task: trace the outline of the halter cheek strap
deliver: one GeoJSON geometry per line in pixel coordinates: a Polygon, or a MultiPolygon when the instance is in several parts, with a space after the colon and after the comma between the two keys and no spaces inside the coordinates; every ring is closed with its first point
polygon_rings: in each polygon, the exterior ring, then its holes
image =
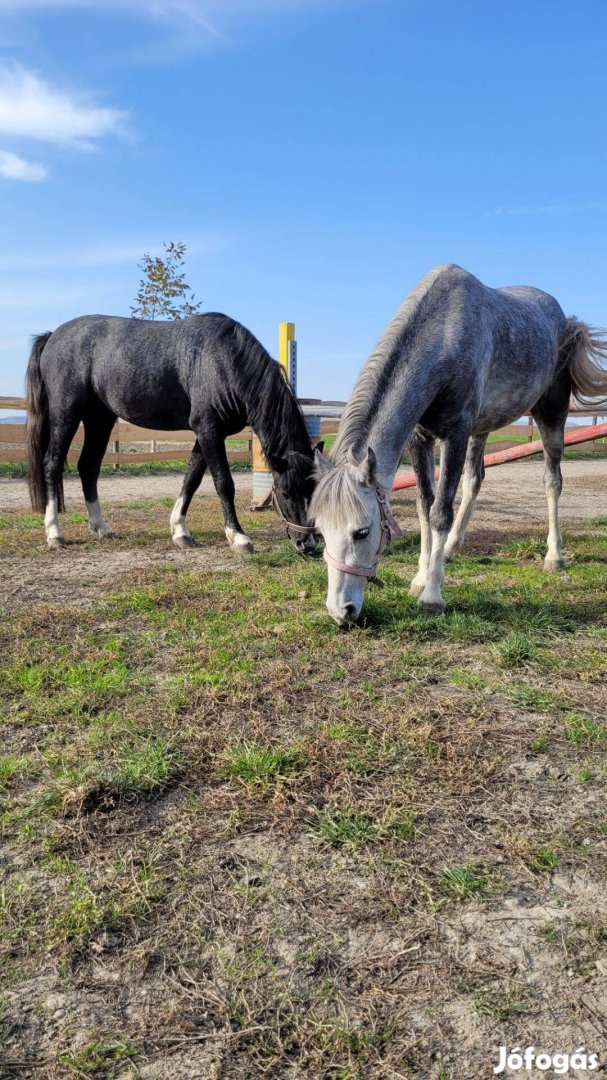
{"type": "Polygon", "coordinates": [[[365,577],[369,582],[380,588],[384,588],[384,583],[376,576],[376,569],[382,554],[391,537],[397,538],[403,535],[401,530],[396,521],[389,505],[386,490],[376,483],[374,490],[378,503],[380,516],[381,530],[379,545],[375,557],[373,566],[369,567],[347,564],[341,562],[333,558],[325,548],[323,556],[327,564],[345,573],[355,576],[365,577]]]}

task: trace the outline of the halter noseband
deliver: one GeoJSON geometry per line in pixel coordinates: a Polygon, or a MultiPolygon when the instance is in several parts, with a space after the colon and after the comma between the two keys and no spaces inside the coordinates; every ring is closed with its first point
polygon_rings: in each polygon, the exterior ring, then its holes
{"type": "Polygon", "coordinates": [[[270,501],[274,509],[286,528],[287,536],[291,539],[291,531],[298,537],[305,539],[314,534],[316,530],[314,525],[307,525],[303,526],[289,521],[284,515],[277,499],[274,487],[272,487],[270,495],[270,501]]]}
{"type": "Polygon", "coordinates": [[[379,544],[372,567],[366,567],[342,563],[331,556],[325,547],[323,556],[328,565],[348,574],[367,578],[369,582],[380,588],[384,588],[384,583],[377,577],[376,572],[382,553],[392,537],[397,538],[403,535],[402,531],[398,525],[390,508],[386,491],[380,484],[374,484],[373,489],[378,503],[380,516],[381,532],[379,544]]]}
{"type": "Polygon", "coordinates": [[[260,504],[252,504],[249,508],[253,511],[264,511],[272,507],[284,525],[289,539],[292,539],[291,532],[293,532],[297,537],[306,538],[316,533],[316,529],[314,525],[307,525],[303,526],[290,521],[285,516],[281,508],[276,495],[274,485],[260,504]]]}

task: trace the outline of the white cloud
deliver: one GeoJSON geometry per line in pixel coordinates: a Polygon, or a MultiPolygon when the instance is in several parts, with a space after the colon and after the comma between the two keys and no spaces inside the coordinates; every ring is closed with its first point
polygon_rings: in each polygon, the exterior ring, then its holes
{"type": "MultiPolygon", "coordinates": [[[[95,140],[109,134],[123,133],[126,114],[120,110],[95,104],[88,96],[52,87],[38,76],[20,65],[0,65],[0,134],[89,149],[93,147],[95,140]]],[[[0,0],[1,7],[6,0],[0,0]]]]}
{"type": "Polygon", "coordinates": [[[0,150],[0,176],[8,179],[24,181],[40,181],[46,178],[48,171],[46,167],[40,164],[28,161],[12,152],[0,150]]]}

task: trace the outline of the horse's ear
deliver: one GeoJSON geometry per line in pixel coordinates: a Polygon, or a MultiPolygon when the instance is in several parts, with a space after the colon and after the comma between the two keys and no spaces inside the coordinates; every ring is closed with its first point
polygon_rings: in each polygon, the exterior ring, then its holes
{"type": "Polygon", "coordinates": [[[371,447],[368,447],[366,457],[355,467],[355,475],[357,480],[362,484],[366,486],[372,486],[376,483],[377,461],[375,453],[371,447]]]}
{"type": "MultiPolygon", "coordinates": [[[[324,457],[318,446],[315,449],[314,453],[315,473],[318,480],[319,480],[325,475],[332,470],[334,466],[332,464],[328,459],[324,457]]],[[[324,444],[320,443],[321,448],[324,444]]]]}
{"type": "Polygon", "coordinates": [[[316,451],[322,455],[324,448],[324,444],[325,446],[324,440],[320,440],[316,445],[314,449],[316,451]]]}

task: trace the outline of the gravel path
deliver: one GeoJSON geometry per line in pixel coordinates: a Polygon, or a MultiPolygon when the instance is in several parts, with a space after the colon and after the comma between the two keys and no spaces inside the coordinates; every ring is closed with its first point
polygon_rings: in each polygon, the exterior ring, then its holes
{"type": "MultiPolygon", "coordinates": [[[[479,524],[503,526],[520,519],[523,513],[526,520],[545,520],[546,506],[542,485],[543,465],[541,461],[524,461],[488,469],[475,516],[479,524]]],[[[563,462],[564,484],[561,505],[562,520],[589,518],[607,514],[607,460],[592,461],[583,460],[563,462]]],[[[177,475],[133,476],[118,475],[114,477],[104,477],[99,481],[101,505],[127,503],[135,500],[177,497],[182,479],[177,475]]],[[[1,480],[0,485],[0,509],[25,509],[29,507],[27,486],[24,480],[1,480]]],[[[65,478],[66,505],[70,512],[84,510],[79,479],[73,475],[65,478]]],[[[250,501],[252,490],[252,477],[250,472],[234,473],[238,503],[250,501]]],[[[205,476],[200,490],[203,495],[214,494],[211,477],[205,476]]],[[[415,488],[400,493],[399,500],[415,502],[415,488]]],[[[411,468],[402,468],[398,475],[410,474],[411,468]]]]}

